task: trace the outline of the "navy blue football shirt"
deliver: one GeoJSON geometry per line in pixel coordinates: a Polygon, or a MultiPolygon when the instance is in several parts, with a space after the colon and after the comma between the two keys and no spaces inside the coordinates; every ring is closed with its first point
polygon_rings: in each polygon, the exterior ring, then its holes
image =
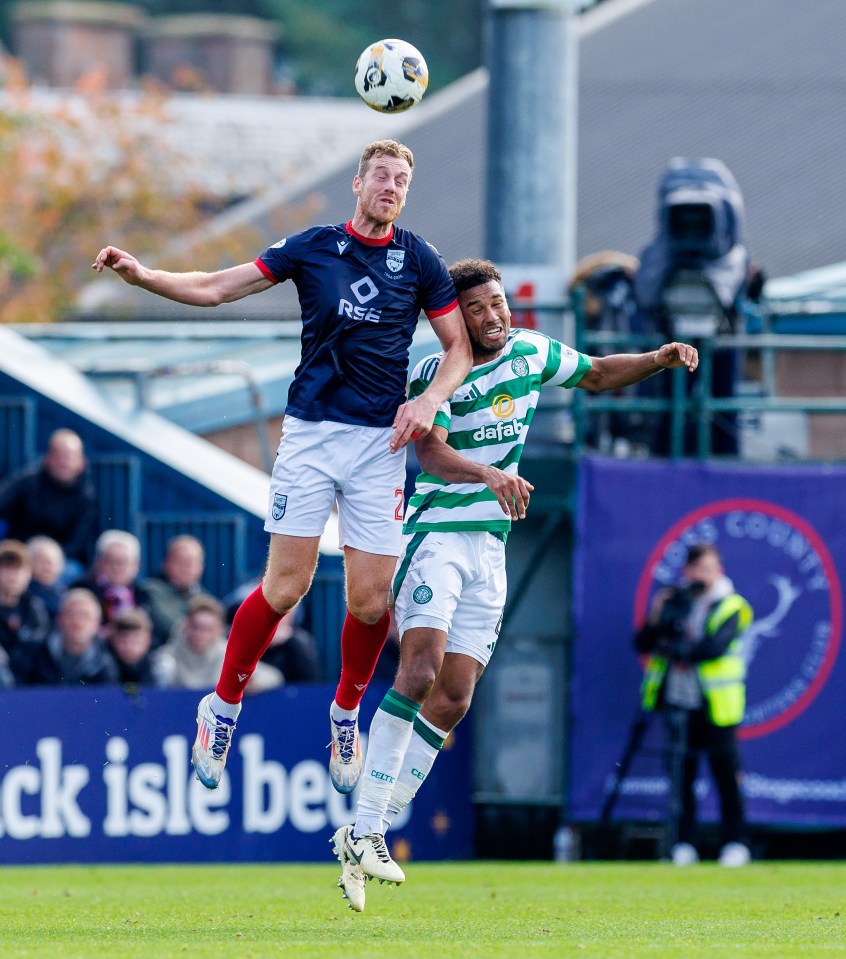
{"type": "Polygon", "coordinates": [[[421,309],[431,318],[445,314],[457,305],[456,291],[443,260],[433,247],[409,231],[394,228],[387,238],[375,240],[359,236],[348,223],[315,227],[287,238],[270,247],[254,262],[272,283],[291,279],[297,288],[302,316],[302,355],[289,390],[286,412],[301,419],[384,427],[392,425],[397,409],[405,400],[409,348],[421,309]]]}

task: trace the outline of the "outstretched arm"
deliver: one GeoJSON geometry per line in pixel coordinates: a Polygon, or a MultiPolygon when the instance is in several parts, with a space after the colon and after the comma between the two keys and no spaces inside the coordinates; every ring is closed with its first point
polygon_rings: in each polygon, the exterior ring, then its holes
{"type": "Polygon", "coordinates": [[[175,273],[146,268],[132,255],[113,246],[108,246],[100,251],[91,267],[100,273],[107,267],[116,273],[127,283],[172,300],[189,305],[213,307],[226,302],[232,302],[251,294],[265,290],[273,285],[254,263],[248,263],[212,273],[196,272],[175,273]]]}
{"type": "Polygon", "coordinates": [[[415,448],[422,470],[449,483],[483,483],[494,493],[504,513],[513,520],[525,518],[533,485],[518,475],[506,473],[498,468],[474,462],[464,457],[446,443],[447,431],[441,426],[434,426],[428,434],[416,441],[415,448]]]}
{"type": "Polygon", "coordinates": [[[463,381],[470,369],[472,361],[472,352],[465,322],[460,311],[458,306],[443,316],[431,318],[430,321],[444,349],[444,353],[434,377],[422,395],[408,401],[399,407],[394,423],[394,431],[390,444],[391,451],[396,452],[413,439],[426,435],[431,429],[435,414],[439,406],[448,399],[463,381]]]}
{"type": "Polygon", "coordinates": [[[671,369],[684,366],[692,373],[698,366],[698,352],[692,345],[676,342],[663,345],[657,350],[641,354],[616,354],[605,357],[592,357],[592,367],[583,377],[577,386],[593,392],[600,392],[622,388],[639,382],[653,375],[663,369],[671,369]]]}

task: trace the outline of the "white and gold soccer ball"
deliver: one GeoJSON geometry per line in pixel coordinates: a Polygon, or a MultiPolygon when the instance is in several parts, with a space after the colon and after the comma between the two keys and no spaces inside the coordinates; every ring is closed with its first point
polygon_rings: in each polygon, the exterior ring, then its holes
{"type": "Polygon", "coordinates": [[[406,111],[420,101],[428,86],[428,69],[422,54],[411,44],[400,39],[383,39],[368,46],[358,58],[355,71],[355,86],[360,98],[371,108],[382,113],[396,113],[406,111]]]}

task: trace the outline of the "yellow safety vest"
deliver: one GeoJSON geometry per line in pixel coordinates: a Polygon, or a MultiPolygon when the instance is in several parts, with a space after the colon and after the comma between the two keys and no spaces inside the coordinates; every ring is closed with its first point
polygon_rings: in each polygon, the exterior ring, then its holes
{"type": "MultiPolygon", "coordinates": [[[[741,653],[741,637],[753,620],[752,608],[744,598],[737,594],[731,594],[718,603],[710,612],[705,623],[705,635],[713,635],[732,615],[739,614],[738,634],[721,657],[696,664],[697,673],[711,722],[720,727],[736,725],[742,722],[745,709],[745,665],[741,653]]],[[[666,657],[652,655],[647,658],[641,691],[643,709],[649,711],[654,710],[658,701],[658,696],[670,662],[666,657]]]]}

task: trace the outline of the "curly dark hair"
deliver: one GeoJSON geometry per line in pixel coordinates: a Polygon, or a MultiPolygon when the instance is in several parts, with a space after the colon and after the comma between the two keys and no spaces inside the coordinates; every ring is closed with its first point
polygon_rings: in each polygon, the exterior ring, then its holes
{"type": "Polygon", "coordinates": [[[494,280],[501,284],[502,280],[501,274],[494,264],[488,260],[467,258],[460,260],[450,266],[448,270],[458,293],[494,280]]]}

